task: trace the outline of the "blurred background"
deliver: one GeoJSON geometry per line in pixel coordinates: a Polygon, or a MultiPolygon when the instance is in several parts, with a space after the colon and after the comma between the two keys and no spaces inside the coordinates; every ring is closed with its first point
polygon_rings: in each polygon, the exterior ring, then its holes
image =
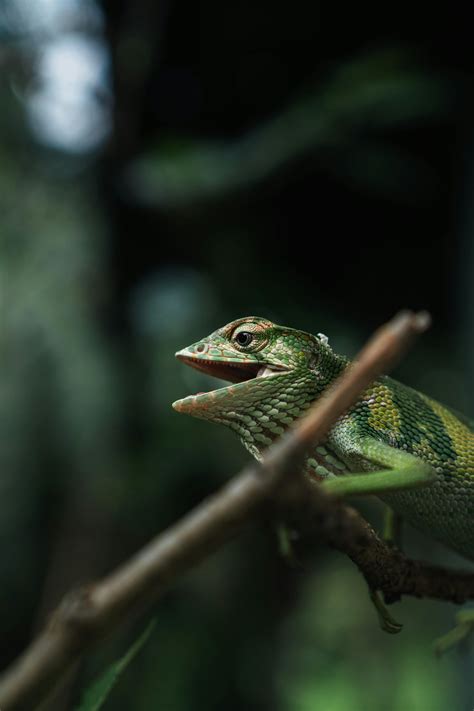
{"type": "MultiPolygon", "coordinates": [[[[0,4],[0,277],[1,281],[0,486],[0,660],[3,667],[19,653],[68,588],[105,573],[229,478],[249,457],[231,432],[173,412],[171,401],[202,388],[202,376],[177,364],[173,352],[235,318],[253,314],[327,336],[335,349],[353,356],[372,330],[401,307],[429,308],[435,323],[395,373],[399,378],[473,417],[474,316],[474,110],[472,26],[455,8],[394,5],[373,11],[358,4],[186,1],[182,0],[8,0],[0,4]]],[[[247,711],[472,710],[474,657],[467,647],[436,661],[429,644],[454,623],[455,606],[407,599],[391,608],[406,628],[398,637],[381,633],[363,582],[348,559],[323,547],[301,551],[301,565],[293,569],[279,556],[272,527],[262,522],[194,571],[156,607],[156,629],[105,705],[108,710],[247,711]]],[[[72,709],[92,679],[126,650],[146,623],[145,619],[125,626],[84,661],[47,709],[72,709]]],[[[410,554],[458,566],[470,565],[408,529],[404,541],[410,554]]],[[[359,505],[371,521],[380,525],[381,507],[369,500],[359,505]]]]}

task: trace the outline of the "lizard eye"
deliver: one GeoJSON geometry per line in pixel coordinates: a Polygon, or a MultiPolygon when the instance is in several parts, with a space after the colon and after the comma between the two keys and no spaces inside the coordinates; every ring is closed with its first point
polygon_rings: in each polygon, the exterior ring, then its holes
{"type": "Polygon", "coordinates": [[[249,332],[245,331],[240,331],[240,332],[236,334],[235,339],[236,343],[240,346],[242,347],[246,347],[250,345],[252,343],[253,339],[253,334],[249,332]]]}

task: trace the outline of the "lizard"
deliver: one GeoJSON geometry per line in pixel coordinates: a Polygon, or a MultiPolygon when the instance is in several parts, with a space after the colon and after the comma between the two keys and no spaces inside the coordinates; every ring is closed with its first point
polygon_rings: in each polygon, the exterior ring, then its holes
{"type": "MultiPolygon", "coordinates": [[[[370,385],[355,404],[335,422],[323,443],[317,443],[308,453],[304,467],[306,473],[334,495],[375,494],[388,506],[388,510],[474,562],[474,422],[422,393],[387,376],[381,376],[370,385]]],[[[210,392],[187,396],[172,403],[176,411],[227,426],[237,433],[245,447],[257,460],[261,460],[266,449],[292,426],[350,364],[347,357],[334,352],[323,333],[316,335],[276,324],[262,317],[249,316],[235,320],[175,354],[178,359],[193,368],[231,383],[210,392]]],[[[474,610],[466,610],[458,614],[458,627],[439,641],[439,651],[474,630],[474,610]]],[[[370,591],[386,631],[396,632],[401,629],[370,591]]]]}

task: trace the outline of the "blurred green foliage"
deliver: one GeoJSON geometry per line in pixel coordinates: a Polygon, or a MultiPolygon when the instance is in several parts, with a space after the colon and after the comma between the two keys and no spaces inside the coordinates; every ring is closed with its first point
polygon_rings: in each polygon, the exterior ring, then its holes
{"type": "Polygon", "coordinates": [[[342,66],[320,86],[295,99],[276,116],[236,140],[205,145],[168,139],[161,147],[132,166],[129,176],[130,187],[137,198],[167,210],[180,208],[203,201],[217,201],[239,190],[252,190],[287,165],[305,158],[322,161],[330,169],[371,191],[408,196],[416,186],[418,192],[423,191],[423,183],[429,180],[426,169],[420,161],[380,139],[383,129],[415,122],[437,120],[450,107],[451,97],[447,86],[409,62],[406,52],[376,52],[342,66]]]}
{"type": "Polygon", "coordinates": [[[89,687],[84,694],[84,698],[79,707],[75,711],[98,711],[103,705],[121,675],[137,654],[146,643],[154,625],[154,621],[152,621],[143,633],[121,659],[111,665],[102,676],[89,687]]]}

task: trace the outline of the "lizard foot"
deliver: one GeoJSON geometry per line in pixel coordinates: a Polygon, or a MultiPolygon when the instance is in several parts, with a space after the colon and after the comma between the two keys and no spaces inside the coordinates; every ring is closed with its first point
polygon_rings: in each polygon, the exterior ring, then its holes
{"type": "Polygon", "coordinates": [[[435,640],[433,647],[435,654],[440,656],[449,650],[457,646],[469,638],[474,631],[474,609],[462,610],[456,614],[456,618],[457,624],[449,632],[435,640]]]}
{"type": "Polygon", "coordinates": [[[403,625],[397,622],[392,616],[385,605],[378,591],[371,589],[369,589],[370,598],[376,609],[381,629],[387,633],[394,634],[401,632],[403,625]]]}

